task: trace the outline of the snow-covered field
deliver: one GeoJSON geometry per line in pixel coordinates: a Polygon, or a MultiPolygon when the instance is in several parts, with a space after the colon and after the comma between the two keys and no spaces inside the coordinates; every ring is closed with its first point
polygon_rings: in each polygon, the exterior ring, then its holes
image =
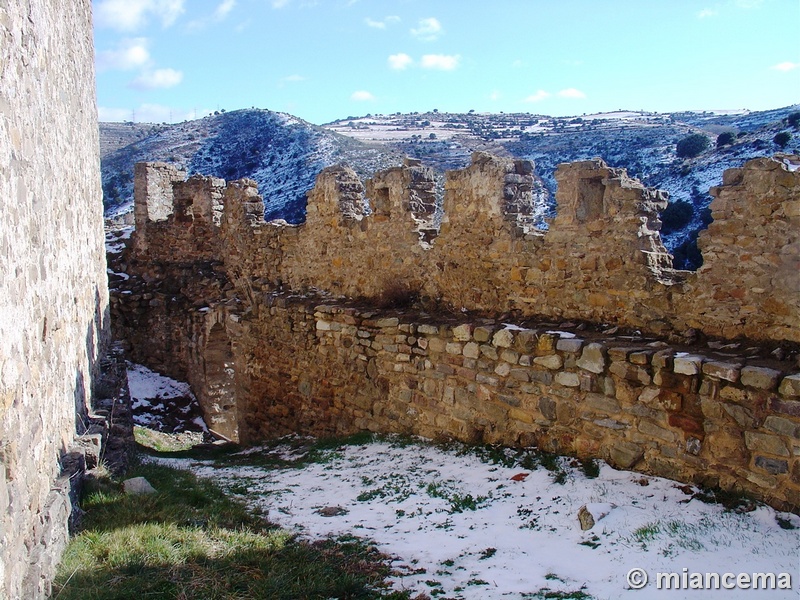
{"type": "MultiPolygon", "coordinates": [[[[799,534],[799,517],[762,506],[740,513],[692,499],[692,488],[669,480],[616,470],[603,464],[597,477],[590,478],[563,457],[556,471],[502,466],[461,447],[442,448],[423,442],[391,439],[324,450],[320,459],[300,468],[228,467],[187,459],[165,461],[215,480],[267,514],[271,520],[308,538],[352,534],[373,540],[379,549],[393,556],[400,574],[394,578],[395,587],[443,598],[529,598],[546,588],[557,593],[583,592],[576,598],[798,598],[799,534]],[[693,573],[789,573],[794,590],[657,590],[658,572],[682,572],[693,573]],[[642,591],[633,590],[625,577],[634,568],[644,569],[651,581],[642,591]],[[578,511],[587,504],[597,521],[591,530],[581,531],[578,511]]],[[[289,439],[286,445],[247,451],[252,453],[279,454],[285,461],[300,458],[289,439]]]]}
{"type": "MultiPolygon", "coordinates": [[[[308,460],[313,440],[293,437],[273,446],[247,449],[226,463],[191,459],[152,459],[214,479],[224,488],[266,513],[270,520],[309,539],[350,534],[374,541],[379,549],[395,558],[394,588],[450,599],[522,598],[797,598],[800,587],[800,517],[751,503],[744,513],[694,499],[695,488],[669,480],[621,471],[600,462],[597,476],[572,459],[508,450],[435,445],[424,440],[385,438],[315,451],[314,460],[308,460]],[[687,586],[693,573],[741,574],[776,573],[775,586],[791,577],[792,589],[716,589],[657,589],[658,573],[677,573],[679,586],[685,573],[687,586]],[[632,569],[644,569],[650,580],[643,590],[632,589],[627,577],[632,569]],[[582,532],[577,513],[586,505],[595,518],[594,528],[582,532]],[[275,457],[288,465],[276,469],[275,457]]],[[[147,405],[147,398],[170,398],[190,396],[187,386],[136,365],[129,365],[129,383],[137,412],[147,405]]],[[[139,425],[154,426],[161,417],[137,417],[139,425]]]]}

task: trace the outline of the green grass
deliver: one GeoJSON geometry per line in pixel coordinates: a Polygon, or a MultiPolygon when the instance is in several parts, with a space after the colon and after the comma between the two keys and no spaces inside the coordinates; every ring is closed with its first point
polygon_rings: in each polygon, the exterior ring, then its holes
{"type": "Polygon", "coordinates": [[[241,503],[228,497],[211,481],[196,478],[192,473],[157,465],[146,464],[135,467],[129,476],[145,476],[158,491],[155,495],[125,496],[117,482],[100,478],[89,485],[81,506],[86,512],[82,530],[69,544],[57,574],[52,598],[60,600],[117,600],[151,598],[222,600],[289,599],[371,599],[376,598],[407,599],[409,594],[388,591],[384,582],[390,574],[387,558],[366,542],[352,536],[312,543],[302,542],[250,511],[241,503]]]}

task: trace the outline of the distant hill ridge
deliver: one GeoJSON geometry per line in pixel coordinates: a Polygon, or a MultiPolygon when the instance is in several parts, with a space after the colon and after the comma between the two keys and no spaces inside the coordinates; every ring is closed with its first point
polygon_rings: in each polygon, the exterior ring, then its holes
{"type": "Polygon", "coordinates": [[[800,109],[798,105],[766,111],[694,111],[675,113],[624,111],[568,117],[555,117],[525,113],[402,113],[348,117],[320,127],[287,114],[257,108],[217,113],[201,119],[176,124],[100,123],[104,201],[108,216],[131,209],[133,190],[133,165],[139,161],[168,161],[190,172],[232,179],[247,177],[257,181],[266,205],[266,218],[298,223],[305,219],[305,194],[313,185],[317,173],[327,166],[345,161],[362,177],[401,162],[403,156],[415,157],[439,172],[466,166],[473,151],[484,150],[499,155],[535,160],[536,172],[549,192],[542,199],[552,211],[555,183],[553,176],[556,164],[600,156],[614,167],[622,167],[649,186],[668,190],[674,203],[684,203],[665,216],[664,240],[667,247],[676,254],[676,267],[696,267],[699,259],[690,249],[697,231],[707,224],[708,188],[721,182],[722,172],[757,156],[770,155],[782,150],[773,140],[777,133],[787,131],[791,136],[784,151],[797,153],[800,148],[800,133],[787,124],[788,115],[800,109]],[[701,133],[709,138],[709,148],[693,159],[682,159],[676,156],[676,143],[690,133],[701,133]],[[725,131],[736,134],[733,143],[717,148],[717,136],[725,131]]]}

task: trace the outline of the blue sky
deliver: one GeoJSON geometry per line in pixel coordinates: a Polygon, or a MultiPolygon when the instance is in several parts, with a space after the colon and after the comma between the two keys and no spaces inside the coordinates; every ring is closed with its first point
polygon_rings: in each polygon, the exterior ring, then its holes
{"type": "Polygon", "coordinates": [[[625,109],[663,112],[700,109],[772,109],[800,102],[800,0],[122,0],[94,0],[98,103],[101,120],[173,122],[206,115],[209,111],[255,107],[288,112],[316,124],[367,114],[437,110],[455,112],[525,112],[561,116],[625,109]]]}

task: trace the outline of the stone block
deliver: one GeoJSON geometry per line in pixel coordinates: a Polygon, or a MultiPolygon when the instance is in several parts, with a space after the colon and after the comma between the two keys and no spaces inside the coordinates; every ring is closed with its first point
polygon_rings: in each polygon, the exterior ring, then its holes
{"type": "Polygon", "coordinates": [[[624,469],[630,469],[644,457],[644,451],[639,445],[623,441],[618,441],[610,447],[609,456],[612,463],[624,469]]]}
{"type": "Polygon", "coordinates": [[[736,421],[737,425],[743,429],[751,429],[755,427],[756,423],[752,411],[745,407],[735,404],[728,404],[726,403],[721,405],[725,412],[729,415],[736,421]]]}
{"type": "Polygon", "coordinates": [[[748,449],[754,452],[769,454],[779,456],[789,457],[790,453],[784,441],[778,436],[756,432],[745,431],[745,444],[748,449]]]}
{"type": "Polygon", "coordinates": [[[648,385],[652,382],[650,375],[644,368],[625,362],[612,362],[609,368],[609,372],[623,379],[644,385],[648,385]]]}
{"type": "Polygon", "coordinates": [[[774,459],[761,456],[756,456],[755,461],[755,466],[764,470],[773,475],[778,475],[788,473],[788,464],[786,460],[774,459]]]}
{"type": "Polygon", "coordinates": [[[661,350],[654,353],[652,357],[651,362],[652,366],[659,369],[671,369],[673,362],[673,350],[661,350]]]}
{"type": "Polygon", "coordinates": [[[492,339],[492,345],[496,347],[509,348],[513,345],[514,339],[513,332],[509,329],[502,329],[495,333],[492,339]]]}
{"type": "Polygon", "coordinates": [[[551,355],[535,357],[533,360],[534,364],[544,367],[551,370],[557,370],[563,367],[563,360],[561,356],[557,354],[553,354],[551,355]]]}
{"type": "Polygon", "coordinates": [[[483,343],[488,342],[492,335],[493,329],[488,327],[482,326],[478,326],[480,327],[475,327],[472,333],[473,337],[476,342],[483,343]]]}
{"type": "Polygon", "coordinates": [[[764,428],[776,433],[797,439],[800,439],[800,424],[794,421],[781,417],[770,415],[764,420],[764,428]]]}
{"type": "Polygon", "coordinates": [[[778,398],[772,398],[769,403],[769,407],[772,412],[778,413],[795,417],[800,417],[800,401],[786,400],[782,400],[778,398]]]}
{"type": "Polygon", "coordinates": [[[536,331],[525,329],[527,330],[518,331],[515,340],[515,348],[522,353],[532,353],[537,348],[538,342],[538,336],[536,331]]]}
{"type": "Polygon", "coordinates": [[[495,373],[501,377],[505,377],[508,376],[511,370],[511,366],[505,362],[500,362],[494,370],[495,373]]]}
{"type": "Polygon", "coordinates": [[[618,402],[614,398],[599,394],[591,393],[586,395],[583,401],[584,405],[593,410],[607,414],[616,414],[620,412],[621,408],[618,402]]]}
{"type": "Polygon", "coordinates": [[[143,477],[136,477],[134,478],[128,479],[123,482],[124,489],[126,494],[134,495],[145,494],[152,494],[157,492],[148,481],[143,477]]]}
{"type": "Polygon", "coordinates": [[[540,354],[545,354],[553,352],[555,349],[557,339],[557,335],[546,333],[539,335],[537,342],[536,351],[540,354]]]}
{"type": "Polygon", "coordinates": [[[453,336],[456,341],[465,342],[469,342],[472,338],[472,334],[473,326],[470,324],[463,324],[453,328],[453,336]]]}
{"type": "Polygon", "coordinates": [[[650,359],[654,351],[634,351],[629,354],[628,359],[632,364],[641,365],[647,365],[650,363],[650,359]]]}
{"type": "Polygon", "coordinates": [[[741,364],[713,361],[703,363],[702,368],[702,372],[706,375],[731,382],[736,383],[739,379],[741,364]]]}
{"type": "Polygon", "coordinates": [[[482,355],[492,360],[498,360],[499,357],[496,348],[488,344],[480,345],[480,350],[482,355]]]}
{"type": "Polygon", "coordinates": [[[437,353],[441,353],[445,351],[447,343],[443,340],[439,338],[429,338],[428,343],[428,349],[432,352],[437,353]]]}
{"type": "Polygon", "coordinates": [[[622,422],[609,418],[605,418],[592,421],[595,425],[600,427],[620,431],[628,428],[629,426],[622,422]]]}
{"type": "Polygon", "coordinates": [[[607,350],[609,359],[613,362],[627,362],[629,356],[633,349],[628,347],[612,347],[607,350]]]}
{"type": "Polygon", "coordinates": [[[513,364],[517,364],[519,358],[519,354],[514,351],[505,349],[500,352],[500,359],[508,363],[513,364]]]}
{"type": "Polygon", "coordinates": [[[576,353],[580,352],[584,342],[582,339],[576,338],[561,338],[556,343],[556,349],[568,353],[576,353]]]}
{"type": "Polygon", "coordinates": [[[675,374],[692,375],[696,375],[701,373],[703,363],[705,359],[704,357],[695,355],[684,355],[680,356],[676,355],[673,360],[673,370],[675,374]]]}
{"type": "Polygon", "coordinates": [[[605,371],[606,365],[605,349],[600,343],[588,343],[583,349],[583,351],[576,363],[578,367],[596,374],[600,374],[605,371]]]}
{"type": "Polygon", "coordinates": [[[792,397],[796,397],[800,396],[800,373],[795,374],[784,377],[779,386],[779,393],[785,396],[792,397]]]}
{"type": "Polygon", "coordinates": [[[545,397],[541,397],[538,404],[539,410],[543,416],[547,419],[551,421],[555,421],[557,417],[557,405],[555,401],[549,398],[545,397]]]}
{"type": "Polygon", "coordinates": [[[580,379],[576,373],[567,372],[561,371],[563,372],[558,372],[555,376],[555,382],[563,386],[568,387],[580,387],[580,379]]]}
{"type": "Polygon", "coordinates": [[[510,369],[509,377],[517,381],[524,382],[529,382],[529,370],[520,368],[510,369]]]}
{"type": "Polygon", "coordinates": [[[376,320],[375,326],[379,328],[391,328],[399,326],[399,319],[395,317],[389,318],[384,318],[376,320]]]}
{"type": "Polygon", "coordinates": [[[489,376],[479,373],[476,376],[476,382],[496,387],[499,383],[499,380],[495,377],[489,376]]]}
{"type": "Polygon", "coordinates": [[[446,353],[453,355],[461,355],[463,348],[462,344],[457,342],[447,342],[445,348],[446,353]]]}
{"type": "Polygon", "coordinates": [[[463,350],[463,356],[470,358],[475,359],[479,358],[480,354],[480,349],[477,343],[473,342],[469,342],[464,345],[463,350]]]}
{"type": "Polygon", "coordinates": [[[674,431],[662,427],[651,421],[646,419],[641,419],[638,425],[638,431],[647,436],[655,437],[665,442],[674,442],[676,438],[676,435],[674,431]]]}
{"type": "Polygon", "coordinates": [[[781,372],[776,370],[767,368],[750,366],[746,366],[741,369],[740,376],[740,381],[742,385],[758,389],[770,391],[774,390],[777,385],[781,372]]]}

